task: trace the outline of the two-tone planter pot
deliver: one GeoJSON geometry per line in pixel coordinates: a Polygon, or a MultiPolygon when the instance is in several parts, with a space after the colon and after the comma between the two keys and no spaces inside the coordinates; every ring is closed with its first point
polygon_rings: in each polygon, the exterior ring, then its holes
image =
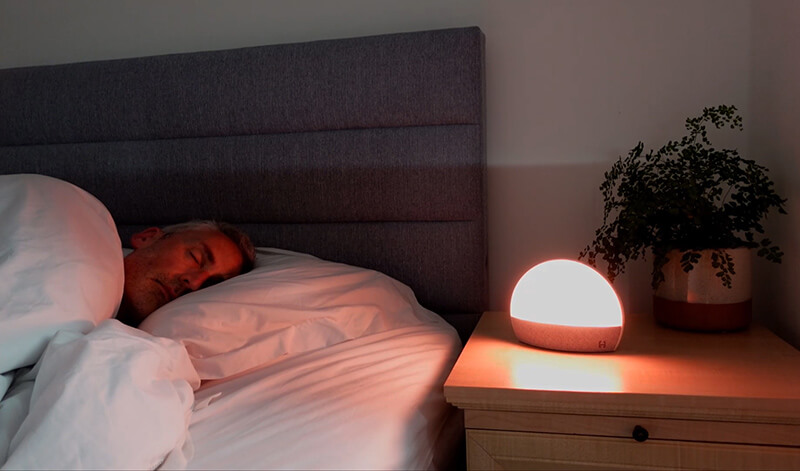
{"type": "Polygon", "coordinates": [[[667,253],[668,261],[663,268],[665,280],[656,290],[653,297],[653,311],[657,322],[668,327],[684,330],[712,332],[742,330],[750,324],[752,317],[751,276],[751,250],[747,248],[725,249],[733,259],[734,269],[731,288],[724,286],[717,274],[720,269],[712,267],[711,256],[714,250],[702,250],[699,262],[687,274],[680,265],[681,252],[674,251],[667,253]]]}

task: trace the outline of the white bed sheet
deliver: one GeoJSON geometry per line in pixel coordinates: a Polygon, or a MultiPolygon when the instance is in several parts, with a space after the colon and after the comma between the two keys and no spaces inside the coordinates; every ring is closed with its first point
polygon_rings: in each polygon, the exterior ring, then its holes
{"type": "Polygon", "coordinates": [[[461,439],[463,431],[459,413],[446,403],[443,394],[443,384],[460,351],[460,342],[453,328],[442,321],[397,329],[349,341],[330,347],[285,358],[238,376],[204,384],[195,396],[195,409],[189,430],[195,453],[188,464],[190,469],[431,469],[446,461],[461,439]]]}

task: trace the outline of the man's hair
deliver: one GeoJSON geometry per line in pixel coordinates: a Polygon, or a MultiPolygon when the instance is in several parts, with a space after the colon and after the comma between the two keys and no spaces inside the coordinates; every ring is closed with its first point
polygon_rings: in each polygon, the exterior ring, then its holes
{"type": "Polygon", "coordinates": [[[236,244],[242,256],[243,260],[241,273],[245,273],[249,271],[253,268],[255,261],[255,248],[249,236],[240,229],[231,224],[223,222],[211,220],[194,220],[188,222],[170,225],[161,229],[166,234],[192,230],[205,230],[209,229],[221,232],[236,244]]]}

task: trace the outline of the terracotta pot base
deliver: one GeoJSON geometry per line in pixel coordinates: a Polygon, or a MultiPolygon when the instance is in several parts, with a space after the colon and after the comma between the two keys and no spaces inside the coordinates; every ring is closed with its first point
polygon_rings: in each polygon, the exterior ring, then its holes
{"type": "Polygon", "coordinates": [[[653,311],[657,322],[667,327],[683,330],[706,332],[717,332],[743,330],[749,326],[752,316],[752,300],[735,303],[723,304],[708,304],[673,301],[653,295],[653,311]]]}

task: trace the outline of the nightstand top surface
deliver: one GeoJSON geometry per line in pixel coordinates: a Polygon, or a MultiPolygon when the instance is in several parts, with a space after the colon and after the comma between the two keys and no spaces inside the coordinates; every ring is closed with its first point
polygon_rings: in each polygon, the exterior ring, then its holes
{"type": "Polygon", "coordinates": [[[533,411],[616,415],[630,413],[649,416],[800,423],[800,352],[761,326],[755,325],[743,332],[715,334],[681,332],[658,326],[650,315],[630,315],[626,317],[622,341],[616,352],[583,354],[542,350],[519,342],[514,335],[508,313],[490,312],[484,314],[445,384],[445,394],[449,402],[466,409],[533,411]]]}

